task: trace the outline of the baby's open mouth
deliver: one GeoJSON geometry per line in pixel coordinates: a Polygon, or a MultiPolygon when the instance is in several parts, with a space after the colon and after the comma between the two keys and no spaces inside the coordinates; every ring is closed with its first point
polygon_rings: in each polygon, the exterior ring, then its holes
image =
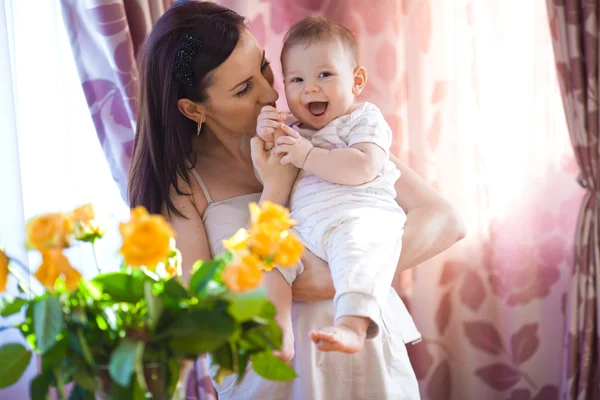
{"type": "Polygon", "coordinates": [[[327,110],[328,106],[328,102],[309,102],[307,106],[309,110],[314,116],[318,117],[324,115],[327,110]]]}

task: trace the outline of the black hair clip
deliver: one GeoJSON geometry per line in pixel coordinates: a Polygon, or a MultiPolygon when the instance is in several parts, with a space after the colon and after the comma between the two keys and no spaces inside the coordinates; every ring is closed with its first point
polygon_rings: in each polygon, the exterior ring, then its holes
{"type": "Polygon", "coordinates": [[[194,38],[186,33],[178,49],[173,68],[173,80],[178,83],[188,86],[193,86],[193,78],[191,61],[198,52],[202,50],[204,44],[199,40],[194,38]]]}

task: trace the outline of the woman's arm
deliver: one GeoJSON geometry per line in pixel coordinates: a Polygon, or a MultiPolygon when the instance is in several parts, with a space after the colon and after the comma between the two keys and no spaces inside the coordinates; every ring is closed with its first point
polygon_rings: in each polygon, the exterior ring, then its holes
{"type": "Polygon", "coordinates": [[[450,204],[444,199],[428,184],[413,171],[400,162],[395,156],[390,157],[402,174],[395,185],[395,189],[397,193],[396,201],[407,214],[407,221],[404,227],[403,246],[396,273],[409,269],[437,255],[465,237],[465,229],[461,219],[450,204]]]}
{"type": "Polygon", "coordinates": [[[280,161],[281,157],[275,155],[270,151],[264,150],[265,142],[257,136],[251,138],[251,152],[255,173],[258,179],[263,185],[263,190],[259,202],[270,201],[282,205],[286,205],[294,182],[298,173],[298,169],[290,164],[281,166],[280,161]]]}
{"type": "Polygon", "coordinates": [[[207,202],[198,184],[192,179],[190,188],[181,178],[178,185],[184,193],[192,193],[192,196],[178,195],[173,189],[171,194],[174,206],[184,215],[180,217],[173,213],[168,213],[165,206],[163,210],[163,214],[167,219],[176,233],[176,244],[182,255],[182,281],[187,283],[191,276],[193,264],[198,260],[209,260],[211,257],[208,241],[201,216],[207,205],[207,202]]]}
{"type": "MultiPolygon", "coordinates": [[[[465,236],[464,227],[460,218],[456,213],[451,205],[413,171],[400,162],[396,157],[391,155],[391,159],[400,171],[401,175],[395,185],[397,196],[396,200],[407,214],[407,221],[404,227],[403,246],[397,269],[396,274],[413,267],[429,259],[447,249],[465,236]]],[[[324,261],[311,254],[305,254],[302,259],[304,266],[304,272],[297,278],[292,287],[294,299],[298,301],[317,301],[331,299],[335,293],[329,269],[324,261]]]]}

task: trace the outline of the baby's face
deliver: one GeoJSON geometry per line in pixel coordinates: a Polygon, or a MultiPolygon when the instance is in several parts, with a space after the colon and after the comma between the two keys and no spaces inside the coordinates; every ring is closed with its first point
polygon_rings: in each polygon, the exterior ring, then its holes
{"type": "Polygon", "coordinates": [[[332,40],[327,42],[317,42],[309,45],[299,44],[288,49],[283,60],[283,66],[285,93],[290,110],[302,123],[310,128],[317,129],[323,128],[333,120],[347,113],[354,101],[354,79],[355,61],[350,52],[345,49],[339,40],[332,40]]]}

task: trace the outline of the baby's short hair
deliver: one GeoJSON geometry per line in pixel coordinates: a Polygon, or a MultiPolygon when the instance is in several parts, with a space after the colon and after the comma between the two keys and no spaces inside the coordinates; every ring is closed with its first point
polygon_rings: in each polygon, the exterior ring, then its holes
{"type": "Polygon", "coordinates": [[[289,30],[284,37],[281,59],[282,65],[286,52],[292,47],[298,44],[308,45],[319,42],[325,42],[338,39],[346,50],[351,52],[356,67],[359,63],[359,55],[356,37],[349,29],[338,23],[318,16],[305,18],[295,23],[289,30]]]}

